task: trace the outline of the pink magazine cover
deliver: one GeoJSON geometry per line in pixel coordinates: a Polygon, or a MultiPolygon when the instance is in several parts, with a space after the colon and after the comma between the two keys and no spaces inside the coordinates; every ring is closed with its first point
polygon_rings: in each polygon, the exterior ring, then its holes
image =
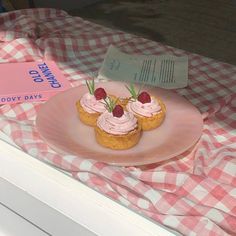
{"type": "Polygon", "coordinates": [[[50,97],[61,91],[71,88],[69,81],[65,78],[60,70],[54,61],[36,61],[34,62],[12,63],[4,63],[0,64],[0,71],[1,75],[0,82],[0,104],[9,104],[23,102],[30,102],[47,100],[50,97]]]}

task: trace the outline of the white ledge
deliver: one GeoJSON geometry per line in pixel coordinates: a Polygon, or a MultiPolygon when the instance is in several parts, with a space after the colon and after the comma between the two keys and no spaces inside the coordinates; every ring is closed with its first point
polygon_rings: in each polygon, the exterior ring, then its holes
{"type": "Polygon", "coordinates": [[[134,235],[137,236],[164,236],[177,235],[167,229],[140,215],[132,211],[99,193],[50,166],[36,159],[0,139],[0,177],[29,194],[43,203],[49,206],[72,220],[97,235],[106,236],[134,235]]]}

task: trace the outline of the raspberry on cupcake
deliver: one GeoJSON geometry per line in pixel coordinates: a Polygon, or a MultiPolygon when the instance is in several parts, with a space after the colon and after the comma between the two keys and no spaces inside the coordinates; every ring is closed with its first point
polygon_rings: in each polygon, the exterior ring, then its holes
{"type": "Polygon", "coordinates": [[[88,92],[83,95],[80,100],[76,102],[76,105],[80,120],[85,124],[91,126],[95,126],[96,124],[97,119],[101,113],[102,113],[107,110],[106,109],[104,105],[104,99],[106,99],[107,95],[105,89],[100,87],[96,89],[95,90],[95,85],[94,80],[90,81],[86,81],[87,89],[88,87],[88,92]]]}
{"type": "Polygon", "coordinates": [[[140,92],[140,89],[137,93],[133,84],[131,84],[130,87],[127,87],[131,95],[131,100],[130,98],[128,104],[127,102],[126,108],[129,112],[133,113],[139,121],[143,130],[145,131],[154,129],[160,126],[164,120],[166,111],[166,108],[164,104],[161,99],[150,95],[148,92],[144,91],[140,92]]]}
{"type": "Polygon", "coordinates": [[[95,127],[95,136],[98,143],[103,146],[112,149],[119,150],[128,149],[136,145],[139,141],[141,134],[141,128],[136,117],[132,113],[125,111],[121,105],[117,105],[115,101],[109,97],[103,101],[105,101],[106,111],[98,117],[97,121],[97,125],[95,127]]]}

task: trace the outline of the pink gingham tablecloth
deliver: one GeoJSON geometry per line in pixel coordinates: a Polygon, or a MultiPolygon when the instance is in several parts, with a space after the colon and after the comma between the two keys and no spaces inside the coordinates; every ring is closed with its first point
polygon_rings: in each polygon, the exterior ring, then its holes
{"type": "MultiPolygon", "coordinates": [[[[175,91],[185,97],[202,112],[204,120],[204,128],[202,136],[196,146],[176,158],[172,161],[140,167],[121,167],[111,166],[91,160],[69,155],[61,156],[50,149],[40,137],[35,126],[35,118],[42,103],[27,103],[11,105],[4,105],[0,107],[0,130],[6,134],[27,153],[45,162],[68,171],[73,177],[117,201],[184,235],[236,235],[236,94],[236,66],[223,63],[198,55],[190,53],[122,32],[109,29],[70,15],[63,11],[52,9],[29,9],[0,14],[0,62],[20,62],[37,60],[41,58],[56,61],[61,70],[73,86],[81,85],[82,81],[96,74],[101,65],[108,46],[112,44],[129,53],[151,54],[162,55],[160,54],[189,55],[189,86],[175,91]]],[[[3,74],[0,79],[7,79],[3,74]]]]}

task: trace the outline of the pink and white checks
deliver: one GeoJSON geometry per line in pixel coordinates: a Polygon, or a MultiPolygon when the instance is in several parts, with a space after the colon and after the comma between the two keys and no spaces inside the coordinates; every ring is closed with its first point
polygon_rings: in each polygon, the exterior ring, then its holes
{"type": "MultiPolygon", "coordinates": [[[[202,137],[194,148],[175,158],[175,160],[164,163],[140,167],[117,167],[85,159],[70,155],[61,156],[49,148],[40,137],[35,126],[35,118],[41,103],[28,103],[12,105],[5,105],[0,107],[0,129],[26,152],[39,159],[70,172],[75,178],[117,201],[185,235],[236,235],[236,93],[236,66],[230,65],[154,42],[118,31],[113,30],[85,21],[78,17],[73,17],[62,11],[51,9],[29,9],[0,14],[0,62],[14,62],[31,61],[40,59],[55,60],[64,74],[74,86],[80,85],[84,79],[90,77],[97,72],[101,65],[108,46],[113,44],[128,53],[154,54],[159,55],[168,53],[175,55],[189,55],[189,86],[176,92],[184,96],[202,112],[204,119],[204,129],[202,137]]],[[[6,79],[2,74],[2,79],[6,79]]]]}

